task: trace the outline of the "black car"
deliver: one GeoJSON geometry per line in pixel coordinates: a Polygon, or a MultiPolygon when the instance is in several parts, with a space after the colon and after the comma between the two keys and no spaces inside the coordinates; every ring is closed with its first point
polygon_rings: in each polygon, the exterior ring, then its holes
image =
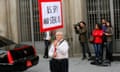
{"type": "Polygon", "coordinates": [[[6,72],[15,71],[13,72],[19,71],[23,71],[33,66],[38,64],[39,58],[40,57],[36,55],[36,51],[34,47],[31,45],[21,44],[17,44],[14,42],[4,37],[0,36],[0,72],[6,72]]]}

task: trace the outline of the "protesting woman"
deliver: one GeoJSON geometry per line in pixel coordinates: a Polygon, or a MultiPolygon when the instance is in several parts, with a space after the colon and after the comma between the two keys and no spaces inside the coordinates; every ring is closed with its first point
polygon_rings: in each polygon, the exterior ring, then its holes
{"type": "Polygon", "coordinates": [[[101,48],[103,41],[103,33],[104,33],[102,29],[100,24],[96,24],[95,27],[96,28],[92,31],[92,35],[94,39],[93,43],[95,54],[95,61],[91,62],[91,64],[93,64],[98,65],[102,63],[101,59],[102,55],[101,57],[102,53],[101,55],[102,50],[102,46],[101,48]]]}
{"type": "Polygon", "coordinates": [[[50,64],[50,68],[51,72],[68,72],[68,51],[69,47],[67,41],[63,39],[63,33],[61,32],[56,32],[56,38],[52,44],[51,45],[49,52],[49,56],[51,57],[50,64]]]}

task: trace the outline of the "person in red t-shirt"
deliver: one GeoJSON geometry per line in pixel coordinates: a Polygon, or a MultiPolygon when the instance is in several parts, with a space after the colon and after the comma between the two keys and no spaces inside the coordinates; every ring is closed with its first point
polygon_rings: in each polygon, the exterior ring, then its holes
{"type": "Polygon", "coordinates": [[[93,43],[95,54],[95,61],[91,62],[91,64],[98,64],[102,63],[101,58],[101,49],[102,51],[101,46],[103,42],[103,38],[102,40],[104,32],[102,29],[101,25],[100,24],[96,24],[95,27],[96,28],[92,31],[92,35],[94,39],[93,43]]]}

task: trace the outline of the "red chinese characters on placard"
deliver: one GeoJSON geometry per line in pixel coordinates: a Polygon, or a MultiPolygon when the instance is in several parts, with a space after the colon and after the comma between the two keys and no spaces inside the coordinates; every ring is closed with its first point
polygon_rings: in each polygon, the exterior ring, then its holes
{"type": "Polygon", "coordinates": [[[62,4],[61,0],[38,0],[39,15],[40,25],[40,32],[46,32],[44,31],[54,30],[59,28],[63,28],[63,23],[62,8],[62,4]]]}

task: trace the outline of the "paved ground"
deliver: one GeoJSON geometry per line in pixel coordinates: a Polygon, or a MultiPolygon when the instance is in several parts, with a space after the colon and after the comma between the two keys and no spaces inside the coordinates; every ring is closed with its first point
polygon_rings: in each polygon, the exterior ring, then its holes
{"type": "MultiPolygon", "coordinates": [[[[79,58],[70,58],[69,61],[69,72],[120,72],[120,62],[116,62],[118,61],[112,63],[111,66],[107,67],[102,67],[98,66],[90,65],[90,61],[86,60],[84,60],[84,61],[79,58]]],[[[23,72],[50,72],[49,69],[49,59],[43,59],[41,55],[40,56],[40,60],[38,65],[33,67],[34,68],[31,68],[26,71],[23,72]]]]}
{"type": "MultiPolygon", "coordinates": [[[[69,61],[69,72],[120,72],[120,61],[115,61],[110,65],[112,66],[106,67],[102,67],[98,66],[90,65],[90,61],[86,60],[82,61],[79,57],[75,58],[70,58],[69,61]]],[[[38,43],[40,42],[35,43],[36,45],[35,46],[37,49],[37,53],[39,54],[40,58],[39,64],[38,65],[31,68],[23,72],[50,72],[49,69],[49,59],[43,59],[41,54],[43,54],[44,48],[44,43],[42,42],[38,43]]]]}

